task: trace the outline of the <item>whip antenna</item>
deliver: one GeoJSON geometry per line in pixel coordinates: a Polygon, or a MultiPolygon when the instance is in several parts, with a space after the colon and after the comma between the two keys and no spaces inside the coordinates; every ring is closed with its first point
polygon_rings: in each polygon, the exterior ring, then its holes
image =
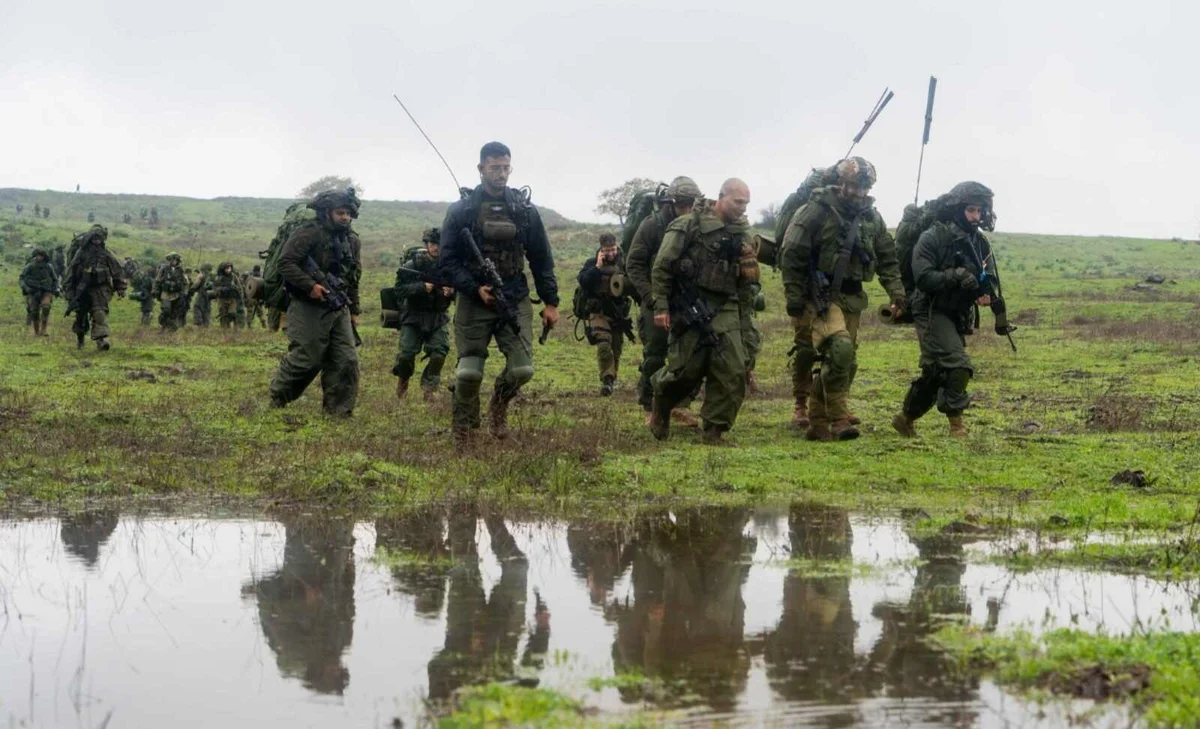
{"type": "Polygon", "coordinates": [[[461,195],[462,188],[448,163],[436,146],[422,128],[415,118],[395,93],[393,97],[401,107],[443,163],[455,183],[456,189],[456,194],[461,195]]]}
{"type": "Polygon", "coordinates": [[[877,118],[893,97],[894,93],[889,89],[885,87],[884,91],[864,123],[863,127],[854,137],[851,145],[843,159],[848,158],[856,145],[860,142],[877,118]]]}
{"type": "Polygon", "coordinates": [[[920,182],[923,163],[923,154],[930,137],[930,131],[932,120],[932,114],[937,83],[936,77],[931,76],[929,81],[926,112],[925,115],[923,136],[919,162],[915,193],[914,194],[914,205],[918,204],[920,182]]]}

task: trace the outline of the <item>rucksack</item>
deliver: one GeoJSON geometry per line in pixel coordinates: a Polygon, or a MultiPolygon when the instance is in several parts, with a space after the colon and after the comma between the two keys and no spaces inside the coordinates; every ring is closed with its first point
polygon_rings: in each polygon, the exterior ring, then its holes
{"type": "Polygon", "coordinates": [[[288,294],[278,265],[283,245],[295,230],[308,222],[317,220],[315,211],[307,207],[307,202],[296,202],[288,207],[283,220],[266,250],[258,252],[259,257],[264,260],[263,269],[263,300],[266,306],[279,310],[287,308],[288,294]]]}
{"type": "Polygon", "coordinates": [[[589,298],[584,290],[582,286],[576,286],[573,296],[572,303],[572,315],[578,320],[586,321],[590,315],[588,308],[589,298]]]}
{"type": "Polygon", "coordinates": [[[797,189],[786,198],[780,210],[775,224],[774,239],[778,247],[782,248],[786,231],[789,224],[796,211],[802,206],[809,201],[814,190],[830,184],[835,181],[835,168],[814,168],[797,189]]]}
{"type": "Polygon", "coordinates": [[[660,183],[655,190],[646,189],[637,191],[631,199],[624,222],[620,247],[623,254],[627,255],[634,236],[641,223],[658,209],[659,201],[665,197],[667,185],[660,183]]]}
{"type": "Polygon", "coordinates": [[[902,217],[896,229],[895,241],[900,267],[901,280],[907,295],[911,296],[915,288],[915,280],[913,275],[912,262],[915,247],[922,233],[931,227],[937,220],[938,200],[930,200],[920,206],[913,204],[906,205],[903,211],[902,217]]]}

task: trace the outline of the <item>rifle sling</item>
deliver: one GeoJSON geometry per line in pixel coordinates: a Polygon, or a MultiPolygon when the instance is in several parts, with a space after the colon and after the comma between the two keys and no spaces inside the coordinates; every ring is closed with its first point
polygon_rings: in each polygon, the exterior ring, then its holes
{"type": "Polygon", "coordinates": [[[841,241],[839,253],[834,272],[831,288],[831,292],[840,292],[851,257],[859,246],[860,229],[863,212],[859,212],[851,221],[848,228],[841,241]]]}

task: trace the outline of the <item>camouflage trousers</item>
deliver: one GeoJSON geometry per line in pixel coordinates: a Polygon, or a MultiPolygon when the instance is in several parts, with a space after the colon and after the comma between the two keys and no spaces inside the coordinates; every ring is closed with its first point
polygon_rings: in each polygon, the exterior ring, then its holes
{"type": "Polygon", "coordinates": [[[282,310],[271,307],[267,308],[267,327],[270,331],[275,332],[279,331],[281,327],[286,329],[286,314],[282,310]]]}
{"type": "Polygon", "coordinates": [[[624,344],[624,334],[620,331],[614,331],[612,322],[609,317],[601,314],[594,314],[589,317],[587,324],[590,335],[588,341],[596,347],[597,362],[601,384],[610,379],[615,380],[618,375],[619,366],[624,344]]]}
{"type": "Polygon", "coordinates": [[[936,404],[938,410],[950,416],[960,415],[971,403],[967,387],[973,375],[973,366],[965,349],[965,337],[958,323],[951,315],[922,306],[912,312],[920,349],[920,376],[911,383],[903,404],[903,414],[914,420],[924,415],[936,404]]]}
{"type": "Polygon", "coordinates": [[[26,295],[26,302],[28,323],[34,326],[35,333],[45,333],[54,297],[51,292],[45,292],[36,292],[26,295]]]}
{"type": "Polygon", "coordinates": [[[71,330],[77,335],[85,335],[90,331],[92,340],[100,340],[110,336],[110,330],[108,322],[109,304],[112,294],[109,289],[91,289],[84,294],[86,299],[75,313],[75,318],[71,330]]]}
{"type": "Polygon", "coordinates": [[[211,323],[212,311],[211,300],[204,291],[200,291],[196,296],[192,308],[192,315],[193,325],[199,327],[208,327],[211,323]]]}
{"type": "Polygon", "coordinates": [[[221,298],[217,299],[218,309],[218,320],[221,328],[229,328],[236,325],[239,329],[243,323],[238,320],[237,309],[240,304],[239,300],[232,298],[221,298]]]}
{"type": "Polygon", "coordinates": [[[186,299],[181,296],[177,298],[171,299],[161,298],[160,305],[159,324],[161,328],[173,331],[178,329],[185,325],[186,311],[186,299]]]}
{"type": "Polygon", "coordinates": [[[154,300],[147,294],[146,298],[138,302],[139,304],[141,317],[140,322],[140,326],[149,326],[152,322],[154,300]]]}
{"type": "Polygon", "coordinates": [[[331,311],[322,304],[312,303],[293,298],[288,310],[288,351],[282,360],[278,371],[270,383],[270,393],[273,403],[285,404],[299,398],[317,376],[321,375],[322,401],[324,410],[331,415],[350,415],[356,403],[359,380],[359,365],[349,310],[345,307],[337,311],[331,311]]]}
{"type": "Polygon", "coordinates": [[[694,328],[671,331],[667,363],[653,378],[655,396],[660,411],[667,412],[685,402],[703,383],[705,395],[700,414],[705,428],[732,429],[745,396],[746,374],[746,358],[736,312],[721,310],[713,320],[713,326],[719,337],[719,344],[715,346],[705,344],[699,331],[694,328]]]}
{"type": "Polygon", "coordinates": [[[267,328],[267,323],[264,318],[264,305],[262,301],[258,300],[252,300],[247,302],[246,321],[246,327],[251,328],[256,318],[263,328],[267,328]]]}
{"type": "Polygon", "coordinates": [[[793,373],[793,393],[799,406],[807,399],[810,420],[815,423],[838,421],[849,417],[848,397],[857,369],[856,356],[857,336],[861,320],[861,313],[834,301],[824,316],[819,315],[811,304],[807,305],[803,315],[792,318],[795,335],[795,357],[793,373]],[[814,375],[813,371],[819,353],[823,359],[821,369],[814,375]]]}

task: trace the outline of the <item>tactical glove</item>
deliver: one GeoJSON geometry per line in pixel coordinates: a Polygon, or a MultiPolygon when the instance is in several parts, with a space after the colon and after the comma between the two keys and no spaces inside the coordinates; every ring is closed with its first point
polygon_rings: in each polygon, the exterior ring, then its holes
{"type": "Polygon", "coordinates": [[[991,307],[995,320],[995,324],[994,328],[997,335],[1004,336],[1016,331],[1017,327],[1009,323],[1007,317],[1007,309],[1005,301],[1000,298],[996,298],[993,302],[991,307]]]}
{"type": "Polygon", "coordinates": [[[963,289],[969,291],[973,291],[979,287],[979,282],[973,273],[964,267],[957,267],[951,272],[953,280],[963,289]]]}

